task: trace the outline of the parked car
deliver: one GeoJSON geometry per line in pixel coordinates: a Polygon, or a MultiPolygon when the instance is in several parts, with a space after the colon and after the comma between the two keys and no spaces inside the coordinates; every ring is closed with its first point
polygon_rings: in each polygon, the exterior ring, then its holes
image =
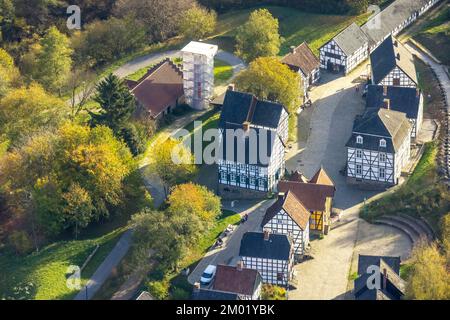
{"type": "Polygon", "coordinates": [[[204,271],[201,277],[200,281],[201,285],[209,285],[212,281],[216,273],[216,271],[217,267],[213,265],[208,265],[206,269],[204,271]]]}

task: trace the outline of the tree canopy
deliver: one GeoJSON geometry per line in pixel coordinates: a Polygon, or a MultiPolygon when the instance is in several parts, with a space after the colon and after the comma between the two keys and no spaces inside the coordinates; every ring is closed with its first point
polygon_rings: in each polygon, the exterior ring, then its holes
{"type": "Polygon", "coordinates": [[[252,61],[258,57],[275,56],[279,53],[281,41],[278,29],[279,29],[278,20],[272,16],[270,12],[266,9],[259,9],[252,12],[248,20],[245,24],[238,28],[236,36],[236,54],[238,55],[248,62],[252,61]]]}
{"type": "Polygon", "coordinates": [[[301,80],[298,74],[290,70],[287,66],[283,64],[276,57],[263,57],[252,61],[247,69],[239,73],[235,81],[237,88],[242,91],[252,93],[262,99],[267,99],[272,101],[276,101],[284,105],[290,113],[294,112],[300,104],[300,97],[301,91],[299,87],[301,80]]]}
{"type": "Polygon", "coordinates": [[[179,26],[181,34],[186,38],[193,40],[199,40],[206,36],[211,34],[215,29],[217,21],[217,15],[214,10],[209,10],[201,6],[195,5],[186,12],[180,19],[180,26],[179,26]]]}
{"type": "Polygon", "coordinates": [[[64,229],[70,228],[77,232],[91,222],[103,216],[108,216],[110,207],[119,205],[123,199],[123,181],[130,174],[132,163],[131,154],[126,146],[115,138],[112,132],[108,127],[101,126],[91,129],[89,127],[66,122],[54,132],[44,132],[33,136],[22,146],[6,154],[0,166],[0,180],[10,191],[10,201],[14,201],[24,193],[29,194],[31,203],[15,202],[19,206],[31,205],[27,209],[36,215],[40,226],[45,234],[52,235],[58,234],[64,229]]]}
{"type": "Polygon", "coordinates": [[[12,58],[4,49],[0,48],[0,98],[14,85],[17,83],[20,75],[18,70],[16,67],[12,58]]]}

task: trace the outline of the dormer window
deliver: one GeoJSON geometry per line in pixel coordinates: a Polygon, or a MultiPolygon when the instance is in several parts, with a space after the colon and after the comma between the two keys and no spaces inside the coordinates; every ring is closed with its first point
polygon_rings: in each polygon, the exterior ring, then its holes
{"type": "Polygon", "coordinates": [[[380,141],[380,145],[379,143],[380,147],[381,147],[385,148],[386,146],[386,140],[382,139],[380,141]]]}
{"type": "Polygon", "coordinates": [[[363,144],[363,137],[361,136],[357,136],[356,139],[356,143],[359,144],[363,144]]]}

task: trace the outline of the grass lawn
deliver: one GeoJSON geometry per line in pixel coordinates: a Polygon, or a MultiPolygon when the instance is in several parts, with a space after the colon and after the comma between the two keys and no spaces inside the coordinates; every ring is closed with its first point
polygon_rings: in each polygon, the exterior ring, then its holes
{"type": "Polygon", "coordinates": [[[231,65],[224,61],[215,58],[214,63],[214,77],[215,85],[221,85],[227,83],[227,82],[233,75],[233,69],[231,65]]]}
{"type": "Polygon", "coordinates": [[[438,148],[436,143],[432,142],[425,145],[425,151],[419,163],[411,176],[406,183],[393,193],[370,203],[361,209],[361,217],[370,222],[383,215],[394,215],[400,213],[416,216],[422,216],[428,221],[438,235],[440,231],[440,218],[450,210],[450,201],[448,197],[448,191],[445,186],[441,185],[438,180],[436,172],[436,157],[438,148]]]}
{"type": "MultiPolygon", "coordinates": [[[[284,55],[289,52],[291,46],[296,46],[307,40],[313,51],[317,54],[320,47],[352,22],[362,24],[368,19],[369,15],[365,14],[358,16],[328,15],[309,13],[287,7],[265,6],[279,21],[280,29],[280,33],[283,38],[280,55],[284,55]]],[[[207,40],[216,43],[223,49],[230,52],[234,52],[234,38],[237,28],[246,22],[250,13],[257,8],[251,8],[249,9],[231,11],[219,16],[217,28],[218,32],[207,40]]]]}
{"type": "Polygon", "coordinates": [[[30,299],[72,299],[77,292],[66,287],[67,274],[66,276],[67,268],[71,265],[76,265],[81,266],[94,249],[97,243],[100,247],[81,275],[83,285],[95,271],[98,266],[109,253],[116,243],[119,237],[125,229],[121,228],[98,238],[75,241],[61,241],[50,245],[44,248],[38,253],[34,253],[24,257],[20,257],[13,255],[4,255],[0,256],[0,267],[2,275],[0,278],[0,298],[15,297],[15,299],[21,298],[30,299]],[[15,287],[21,287],[32,282],[34,289],[30,290],[28,294],[22,293],[18,295],[14,295],[15,287]]]}
{"type": "Polygon", "coordinates": [[[412,38],[417,41],[425,47],[438,59],[444,64],[450,65],[450,4],[448,1],[444,1],[433,10],[418,20],[415,24],[408,28],[401,38],[412,38]]]}

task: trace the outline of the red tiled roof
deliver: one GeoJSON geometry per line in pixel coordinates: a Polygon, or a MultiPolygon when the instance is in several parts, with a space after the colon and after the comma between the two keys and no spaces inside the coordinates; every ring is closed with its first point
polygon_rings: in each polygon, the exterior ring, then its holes
{"type": "Polygon", "coordinates": [[[322,166],[309,181],[311,183],[327,185],[332,186],[334,187],[334,183],[323,168],[322,166]]]}
{"type": "Polygon", "coordinates": [[[318,58],[314,54],[305,41],[297,47],[294,51],[285,56],[281,61],[285,64],[296,70],[300,69],[304,74],[308,75],[312,73],[312,71],[320,67],[320,62],[318,58]]]}
{"type": "Polygon", "coordinates": [[[263,226],[268,223],[271,219],[275,217],[278,212],[282,209],[289,215],[292,219],[302,230],[306,229],[308,221],[309,221],[310,213],[305,207],[297,198],[293,193],[288,191],[286,195],[285,194],[283,198],[279,198],[272,206],[268,208],[261,224],[263,226]]]}
{"type": "Polygon", "coordinates": [[[291,175],[288,179],[289,181],[293,181],[308,182],[308,180],[301,172],[297,171],[296,171],[291,174],[291,175]]]}
{"type": "Polygon", "coordinates": [[[305,206],[307,210],[312,211],[325,211],[326,201],[327,197],[334,197],[335,190],[334,186],[325,185],[321,184],[310,183],[306,183],[294,181],[280,181],[278,184],[278,192],[286,192],[291,191],[300,202],[305,206]]]}
{"type": "Polygon", "coordinates": [[[243,268],[240,271],[237,267],[222,265],[217,265],[216,276],[213,285],[213,289],[220,291],[236,293],[246,295],[252,295],[261,281],[261,277],[257,270],[253,269],[243,268]]]}
{"type": "Polygon", "coordinates": [[[147,74],[136,83],[132,81],[127,82],[128,85],[136,99],[143,108],[145,112],[149,112],[152,117],[156,117],[179,98],[183,96],[184,92],[183,85],[183,77],[182,73],[177,66],[168,59],[166,59],[148,71],[147,74]]]}

